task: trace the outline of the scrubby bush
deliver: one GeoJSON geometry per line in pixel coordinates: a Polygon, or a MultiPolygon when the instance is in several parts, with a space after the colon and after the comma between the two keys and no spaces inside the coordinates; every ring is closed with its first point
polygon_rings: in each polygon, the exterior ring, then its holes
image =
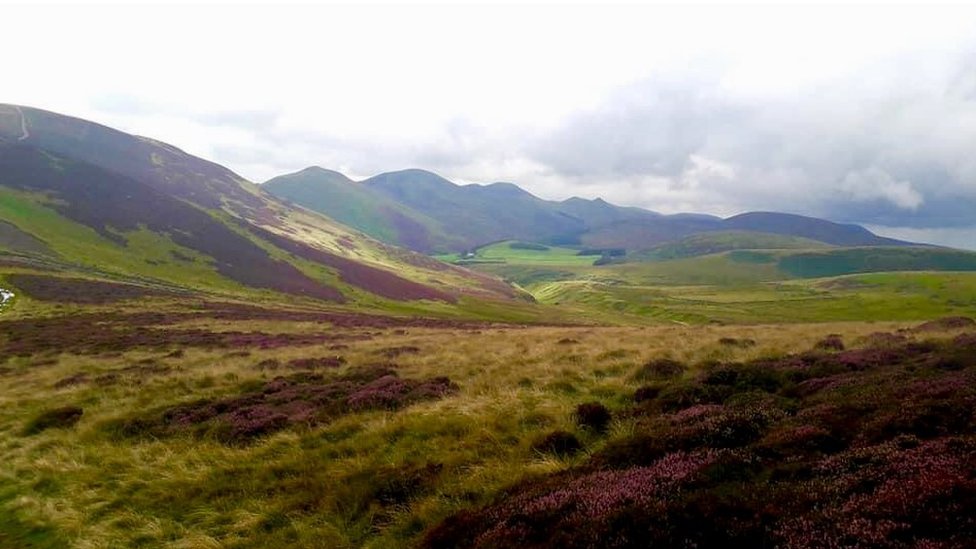
{"type": "Polygon", "coordinates": [[[832,351],[842,351],[846,349],[842,338],[839,334],[831,334],[816,343],[815,348],[819,350],[832,351]]]}
{"type": "Polygon", "coordinates": [[[667,380],[679,377],[688,369],[686,365],[674,360],[666,358],[659,358],[647,362],[643,365],[634,373],[633,378],[638,381],[644,381],[667,380]]]}
{"type": "Polygon", "coordinates": [[[532,447],[535,451],[542,453],[553,454],[559,456],[570,456],[582,450],[583,446],[577,437],[571,433],[562,430],[558,430],[550,433],[535,442],[532,447]]]}
{"type": "Polygon", "coordinates": [[[657,386],[646,385],[636,389],[633,399],[635,403],[639,403],[655,399],[661,393],[661,388],[657,386]]]}
{"type": "Polygon", "coordinates": [[[719,339],[719,344],[725,346],[739,348],[750,348],[756,346],[756,340],[749,338],[743,338],[723,337],[719,339]]]}
{"type": "Polygon", "coordinates": [[[608,426],[612,418],[611,412],[602,404],[598,402],[591,402],[578,405],[573,415],[578,426],[591,429],[597,432],[604,432],[608,426]]]}

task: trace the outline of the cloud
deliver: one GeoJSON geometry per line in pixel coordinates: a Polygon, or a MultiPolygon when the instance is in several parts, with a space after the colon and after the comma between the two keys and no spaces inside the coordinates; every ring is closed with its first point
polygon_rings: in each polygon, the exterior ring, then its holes
{"type": "Polygon", "coordinates": [[[512,181],[547,199],[577,195],[666,212],[691,211],[729,215],[751,210],[778,210],[944,236],[973,226],[976,205],[976,35],[971,26],[976,7],[885,6],[884,25],[878,24],[878,6],[623,6],[398,7],[344,6],[68,7],[53,21],[46,7],[10,7],[10,42],[33,43],[38,24],[62,39],[10,58],[7,73],[32,76],[5,81],[4,99],[87,118],[164,141],[224,164],[257,182],[316,163],[358,177],[409,167],[426,168],[460,182],[512,181]],[[219,30],[232,14],[235,35],[261,38],[231,41],[219,30]]]}
{"type": "Polygon", "coordinates": [[[931,57],[890,58],[862,68],[853,79],[836,79],[813,89],[787,96],[735,96],[723,88],[723,75],[666,82],[656,79],[639,81],[608,97],[605,103],[569,119],[550,134],[538,136],[528,149],[533,158],[570,183],[587,187],[600,180],[604,194],[623,202],[671,212],[675,203],[721,214],[760,209],[791,211],[845,221],[903,227],[963,227],[976,220],[976,155],[972,154],[972,143],[976,142],[976,102],[971,98],[975,83],[967,73],[975,57],[961,54],[934,71],[931,57]],[[641,179],[659,188],[629,194],[621,191],[641,179]]]}
{"type": "Polygon", "coordinates": [[[916,191],[908,181],[896,181],[887,173],[876,166],[872,166],[864,170],[849,172],[843,179],[842,186],[850,200],[860,202],[878,200],[886,201],[901,209],[912,210],[917,210],[924,200],[921,194],[916,191]]]}

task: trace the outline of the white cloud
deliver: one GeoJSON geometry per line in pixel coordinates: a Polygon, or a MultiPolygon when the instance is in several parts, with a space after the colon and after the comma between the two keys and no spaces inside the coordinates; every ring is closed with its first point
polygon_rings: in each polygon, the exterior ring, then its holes
{"type": "Polygon", "coordinates": [[[908,181],[896,181],[886,172],[875,166],[871,166],[867,169],[848,173],[843,180],[843,188],[850,200],[862,202],[882,199],[902,209],[915,210],[924,202],[924,198],[916,191],[908,181]]]}
{"type": "Polygon", "coordinates": [[[383,171],[419,166],[465,182],[513,181],[544,197],[558,199],[579,195],[668,212],[697,211],[727,215],[747,210],[774,209],[894,227],[971,227],[976,209],[976,79],[975,5],[952,6],[604,5],[339,5],[75,5],[55,7],[37,4],[3,5],[4,42],[31,45],[5,57],[1,100],[56,110],[157,138],[225,164],[256,181],[316,164],[364,177],[383,171]]]}

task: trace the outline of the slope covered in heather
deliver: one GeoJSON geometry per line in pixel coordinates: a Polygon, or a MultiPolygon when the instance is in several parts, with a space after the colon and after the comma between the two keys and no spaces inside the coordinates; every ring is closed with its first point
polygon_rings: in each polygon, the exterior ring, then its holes
{"type": "MultiPolygon", "coordinates": [[[[101,279],[119,277],[131,283],[178,287],[189,291],[266,300],[284,299],[378,309],[398,308],[396,302],[416,301],[421,310],[433,303],[458,304],[460,299],[511,302],[516,292],[494,279],[383,244],[321,215],[285,204],[227,169],[151,139],[133,136],[87,121],[20,106],[0,105],[0,253],[7,268],[63,271],[101,279]]],[[[455,314],[465,314],[463,307],[454,309],[455,314]]]]}

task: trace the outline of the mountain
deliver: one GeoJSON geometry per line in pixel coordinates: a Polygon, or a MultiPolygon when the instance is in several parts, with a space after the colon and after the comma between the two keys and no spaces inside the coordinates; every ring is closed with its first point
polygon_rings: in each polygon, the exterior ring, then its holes
{"type": "Polygon", "coordinates": [[[377,239],[425,253],[455,251],[473,248],[488,242],[518,238],[547,241],[574,240],[586,227],[585,221],[562,209],[558,203],[541,200],[511,183],[459,186],[433,173],[415,169],[384,173],[360,182],[355,182],[334,172],[320,168],[310,168],[296,173],[277,177],[261,186],[270,193],[348,224],[377,239]]]}
{"type": "Polygon", "coordinates": [[[877,236],[863,227],[797,215],[771,212],[751,212],[724,219],[709,215],[688,213],[665,215],[640,208],[616,206],[599,198],[592,200],[574,197],[561,202],[543,200],[510,183],[458,185],[434,173],[416,169],[384,173],[357,183],[338,173],[320,168],[310,168],[300,172],[272,179],[262,187],[271,193],[344,222],[378,239],[425,253],[462,251],[504,240],[516,240],[549,244],[644,251],[694,235],[711,232],[748,232],[768,235],[760,241],[774,242],[777,236],[802,238],[820,245],[851,246],[891,246],[909,243],[877,236]]]}
{"type": "Polygon", "coordinates": [[[0,105],[0,265],[116,280],[198,293],[252,299],[288,299],[306,302],[327,302],[382,309],[407,301],[456,303],[461,298],[510,301],[517,293],[497,280],[383,244],[321,215],[285,204],[227,169],[155,140],[130,135],[95,123],[23,106],[0,105]]]}
{"type": "Polygon", "coordinates": [[[697,233],[659,245],[649,250],[636,254],[641,259],[666,260],[702,256],[736,250],[787,250],[791,249],[812,250],[822,249],[831,247],[823,242],[800,237],[768,233],[736,230],[738,231],[717,231],[697,233]]]}
{"type": "Polygon", "coordinates": [[[560,211],[555,204],[542,200],[510,183],[459,186],[435,174],[421,170],[406,170],[381,174],[366,180],[362,184],[414,210],[437,220],[445,233],[455,235],[462,240],[465,249],[489,242],[510,239],[528,238],[545,241],[572,238],[584,229],[584,223],[579,219],[560,211]]]}
{"type": "Polygon", "coordinates": [[[436,221],[388,197],[375,189],[351,180],[341,173],[317,167],[311,167],[298,172],[278,177],[264,184],[262,188],[281,198],[324,214],[350,227],[354,227],[372,237],[388,243],[401,245],[410,249],[422,252],[432,252],[439,243],[445,246],[462,246],[462,243],[440,232],[436,221]]]}
{"type": "Polygon", "coordinates": [[[876,246],[905,245],[910,243],[893,239],[877,236],[861,226],[852,224],[840,224],[821,219],[797,215],[771,212],[751,212],[735,216],[724,220],[723,225],[726,229],[746,230],[767,233],[802,237],[838,246],[876,246]]]}

